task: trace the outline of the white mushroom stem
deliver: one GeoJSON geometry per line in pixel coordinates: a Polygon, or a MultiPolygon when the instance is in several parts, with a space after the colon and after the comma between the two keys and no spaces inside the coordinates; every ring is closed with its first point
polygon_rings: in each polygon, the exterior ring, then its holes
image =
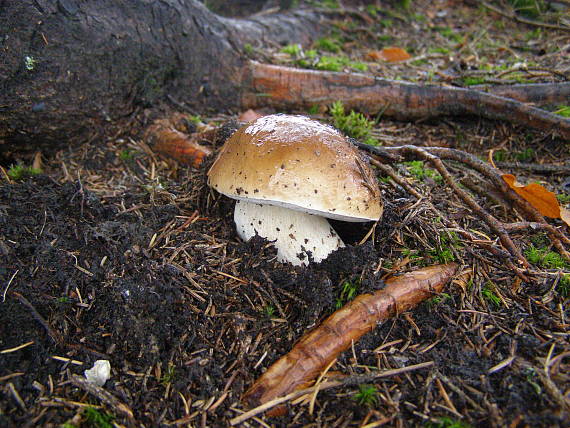
{"type": "Polygon", "coordinates": [[[315,262],[320,262],[332,252],[345,245],[325,218],[286,208],[270,205],[261,205],[240,200],[236,203],[234,218],[238,235],[245,241],[257,235],[272,242],[278,251],[277,255],[280,262],[289,262],[295,265],[308,264],[308,255],[309,251],[315,262]]]}

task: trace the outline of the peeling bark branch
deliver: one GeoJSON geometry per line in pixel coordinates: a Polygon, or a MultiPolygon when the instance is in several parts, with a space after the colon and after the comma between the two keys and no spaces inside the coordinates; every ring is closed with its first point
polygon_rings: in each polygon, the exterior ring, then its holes
{"type": "MultiPolygon", "coordinates": [[[[263,106],[271,106],[278,109],[306,109],[315,105],[328,106],[339,99],[349,109],[356,109],[373,115],[378,113],[401,120],[424,119],[447,115],[453,116],[474,115],[497,120],[502,120],[558,134],[566,139],[570,139],[570,120],[516,100],[469,89],[416,84],[407,82],[394,81],[356,73],[343,73],[298,69],[251,62],[245,72],[241,104],[247,108],[255,108],[263,106]]],[[[553,92],[549,97],[556,97],[553,92]]]]}
{"type": "Polygon", "coordinates": [[[392,317],[412,308],[427,298],[440,292],[457,270],[457,263],[433,266],[390,278],[386,281],[387,287],[372,294],[361,295],[330,316],[317,328],[303,337],[290,352],[275,363],[262,375],[244,395],[244,400],[251,405],[258,405],[303,387],[314,378],[343,351],[349,348],[352,343],[374,328],[379,321],[392,317]]]}

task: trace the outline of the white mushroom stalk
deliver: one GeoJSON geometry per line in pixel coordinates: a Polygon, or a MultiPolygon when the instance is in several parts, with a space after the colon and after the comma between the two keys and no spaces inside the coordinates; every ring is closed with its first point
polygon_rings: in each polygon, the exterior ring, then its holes
{"type": "Polygon", "coordinates": [[[241,200],[236,203],[234,218],[238,235],[245,241],[257,235],[270,241],[276,247],[278,260],[282,262],[289,262],[295,265],[304,265],[309,263],[309,254],[315,262],[321,262],[331,253],[339,248],[344,247],[344,243],[325,218],[303,212],[277,206],[257,204],[241,200]]]}
{"type": "Polygon", "coordinates": [[[358,151],[338,130],[305,117],[276,114],[263,117],[235,132],[225,144],[208,173],[209,185],[220,193],[237,200],[234,218],[239,236],[246,240],[258,235],[272,242],[277,249],[279,260],[297,265],[308,264],[309,254],[315,262],[319,262],[344,244],[325,218],[354,222],[378,221],[383,211],[377,180],[358,151]]]}

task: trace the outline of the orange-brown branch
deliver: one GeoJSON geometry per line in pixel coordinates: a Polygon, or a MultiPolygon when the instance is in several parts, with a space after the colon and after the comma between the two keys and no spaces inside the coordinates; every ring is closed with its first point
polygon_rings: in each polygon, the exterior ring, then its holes
{"type": "Polygon", "coordinates": [[[146,131],[145,138],[153,150],[173,158],[184,164],[198,168],[206,156],[210,155],[212,152],[209,148],[201,145],[194,141],[186,134],[176,129],[174,123],[179,117],[175,115],[173,119],[161,119],[154,122],[146,131]]]}
{"type": "MultiPolygon", "coordinates": [[[[356,109],[369,114],[376,114],[381,112],[386,116],[404,120],[427,118],[445,115],[475,115],[493,119],[504,120],[542,130],[555,132],[570,140],[570,120],[517,100],[476,90],[432,85],[422,85],[406,82],[383,79],[356,73],[341,73],[301,69],[250,62],[244,77],[242,104],[243,108],[254,108],[262,106],[269,106],[279,109],[295,109],[308,108],[315,105],[328,106],[339,99],[347,108],[356,109]]],[[[542,92],[546,101],[555,101],[560,102],[558,93],[549,87],[542,92]]],[[[536,99],[525,98],[524,91],[501,91],[524,101],[536,102],[536,99]]],[[[570,89],[569,84],[560,84],[559,90],[567,96],[570,89]]],[[[536,92],[527,92],[537,98],[536,92]]]]}
{"type": "Polygon", "coordinates": [[[457,264],[450,264],[433,266],[390,278],[386,282],[386,287],[372,294],[361,295],[330,316],[317,328],[304,336],[289,353],[278,360],[260,377],[244,395],[244,400],[251,405],[258,405],[302,387],[312,380],[332,361],[342,352],[350,347],[351,343],[373,329],[379,321],[389,318],[412,308],[425,299],[442,290],[444,286],[457,270],[457,264]]]}

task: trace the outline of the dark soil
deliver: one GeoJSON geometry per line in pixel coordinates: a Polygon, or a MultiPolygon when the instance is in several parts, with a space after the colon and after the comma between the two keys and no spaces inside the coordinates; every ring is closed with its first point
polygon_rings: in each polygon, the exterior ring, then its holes
{"type": "MultiPolygon", "coordinates": [[[[366,403],[359,402],[359,385],[351,384],[319,392],[313,414],[306,405],[289,403],[289,414],[280,418],[257,417],[246,422],[250,426],[403,426],[568,427],[569,391],[568,290],[560,287],[570,268],[533,263],[525,273],[530,280],[522,281],[496,256],[444,227],[431,205],[491,245],[499,246],[493,232],[432,174],[419,179],[407,165],[394,165],[403,178],[426,198],[420,201],[386,179],[381,182],[386,212],[371,241],[356,245],[369,226],[343,232],[351,245],[331,255],[322,264],[296,268],[276,262],[274,247],[259,238],[243,244],[234,232],[231,201],[212,192],[205,184],[206,165],[197,172],[158,156],[141,139],[111,138],[43,155],[43,174],[19,182],[2,177],[0,193],[0,426],[106,426],[94,420],[86,407],[97,409],[98,416],[111,415],[116,426],[224,426],[245,410],[240,395],[278,358],[287,353],[300,337],[334,311],[345,280],[360,284],[360,293],[382,288],[384,274],[456,260],[463,270],[441,296],[380,325],[340,356],[331,376],[340,378],[433,361],[432,367],[370,382],[376,389],[376,399],[366,403]],[[85,390],[70,380],[103,358],[110,361],[113,375],[103,388],[113,399],[85,390]]],[[[468,119],[435,123],[403,124],[384,120],[376,131],[386,144],[447,145],[486,156],[489,149],[501,149],[507,162],[532,147],[532,164],[563,165],[570,157],[569,145],[541,134],[497,123],[468,119]]],[[[531,246],[553,250],[544,234],[525,229],[512,234],[516,244],[527,251],[531,246]]],[[[483,195],[473,194],[481,205],[505,222],[519,221],[516,213],[483,195]]],[[[521,172],[516,175],[542,182],[563,196],[569,175],[564,172],[545,177],[521,172]]],[[[444,20],[468,25],[470,16],[460,9],[444,20]]],[[[449,165],[456,179],[471,174],[462,165],[449,165]]],[[[415,20],[407,46],[424,46],[418,40],[415,20]]],[[[495,37],[507,37],[511,22],[495,37]]],[[[392,16],[399,31],[406,31],[405,25],[392,16]]],[[[428,22],[445,19],[429,13],[428,22]]],[[[421,74],[417,67],[405,72],[421,74]]]]}

